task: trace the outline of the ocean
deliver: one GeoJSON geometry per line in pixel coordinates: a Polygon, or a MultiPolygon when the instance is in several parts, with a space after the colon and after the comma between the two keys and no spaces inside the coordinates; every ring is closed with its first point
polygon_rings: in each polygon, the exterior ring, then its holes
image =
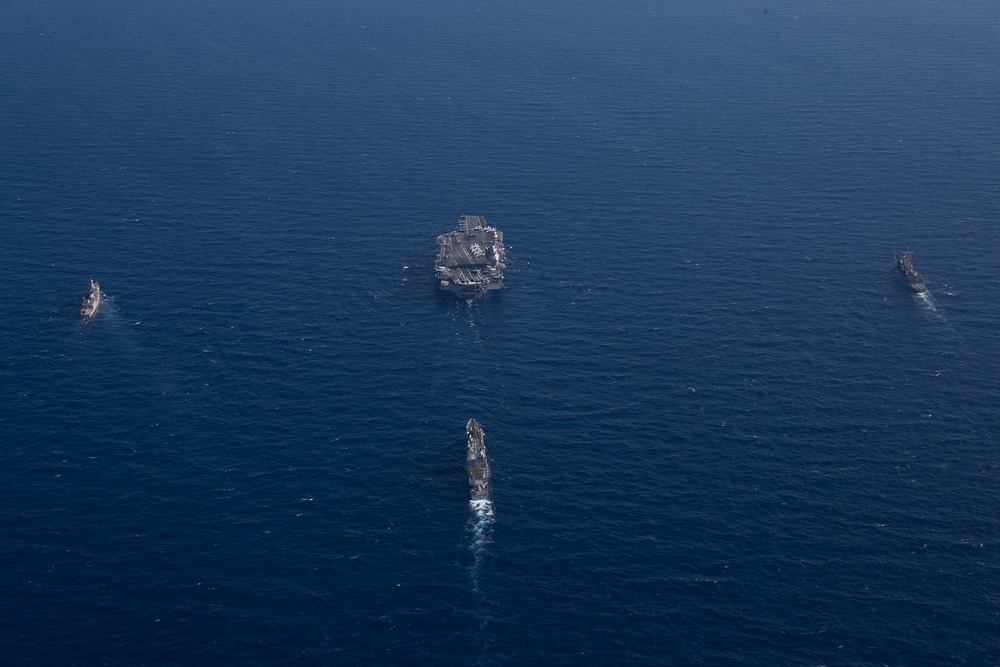
{"type": "Polygon", "coordinates": [[[0,254],[8,286],[0,352],[0,652],[11,665],[332,664],[1000,665],[1000,359],[999,273],[989,266],[1000,245],[1000,40],[1000,11],[988,0],[693,2],[366,0],[272,2],[7,0],[0,12],[0,254]],[[470,302],[435,291],[433,242],[463,215],[482,215],[504,233],[509,257],[504,290],[470,302]],[[493,469],[491,506],[471,508],[463,464],[465,422],[481,421],[493,469]],[[929,292],[911,294],[891,258],[910,248],[929,292]],[[91,321],[78,315],[89,277],[100,281],[106,300],[91,321]]]}

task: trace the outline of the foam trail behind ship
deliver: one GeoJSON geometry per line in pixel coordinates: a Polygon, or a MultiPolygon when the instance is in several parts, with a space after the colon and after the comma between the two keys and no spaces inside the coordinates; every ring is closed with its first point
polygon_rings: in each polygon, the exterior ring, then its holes
{"type": "Polygon", "coordinates": [[[479,593],[478,573],[484,550],[491,541],[492,535],[492,525],[494,521],[494,510],[491,499],[470,500],[469,504],[471,513],[468,527],[471,537],[470,549],[474,558],[471,574],[473,590],[479,593]]]}
{"type": "Polygon", "coordinates": [[[947,321],[945,317],[940,313],[939,313],[935,303],[929,291],[925,291],[914,295],[920,304],[927,312],[940,321],[945,322],[947,321]]]}
{"type": "Polygon", "coordinates": [[[494,510],[491,500],[470,500],[470,517],[467,527],[471,535],[470,549],[473,559],[470,571],[471,588],[476,597],[476,636],[480,651],[478,664],[489,664],[486,655],[492,617],[490,611],[491,605],[479,584],[479,572],[488,546],[491,542],[494,510]]]}

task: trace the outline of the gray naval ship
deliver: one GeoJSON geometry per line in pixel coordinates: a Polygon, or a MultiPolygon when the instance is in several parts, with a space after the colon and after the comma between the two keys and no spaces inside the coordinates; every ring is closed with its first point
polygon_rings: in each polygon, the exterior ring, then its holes
{"type": "Polygon", "coordinates": [[[478,422],[474,419],[470,419],[467,424],[467,447],[466,464],[471,500],[488,500],[490,496],[490,488],[489,484],[490,470],[487,458],[484,440],[485,434],[478,422]]]}
{"type": "Polygon", "coordinates": [[[913,268],[913,259],[911,251],[907,250],[902,253],[902,256],[894,255],[894,260],[897,266],[906,278],[909,286],[914,292],[919,293],[927,292],[921,274],[913,268]]]}
{"type": "Polygon", "coordinates": [[[454,231],[440,235],[437,239],[437,252],[435,264],[435,276],[439,282],[439,288],[444,291],[454,292],[464,297],[477,297],[488,291],[502,289],[505,252],[502,233],[495,228],[488,226],[483,216],[461,216],[454,231]]]}
{"type": "Polygon", "coordinates": [[[88,318],[92,317],[96,313],[101,301],[101,293],[99,284],[91,278],[88,290],[84,297],[80,312],[81,316],[88,318]]]}

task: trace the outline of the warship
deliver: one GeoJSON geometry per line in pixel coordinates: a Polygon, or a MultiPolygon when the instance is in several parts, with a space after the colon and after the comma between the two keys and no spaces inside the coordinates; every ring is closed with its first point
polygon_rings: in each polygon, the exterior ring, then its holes
{"type": "Polygon", "coordinates": [[[913,268],[913,259],[911,251],[907,250],[902,253],[902,256],[895,255],[894,259],[897,266],[906,278],[909,286],[915,293],[922,293],[926,291],[921,274],[913,268]]]}
{"type": "Polygon", "coordinates": [[[477,297],[488,291],[502,289],[505,252],[502,233],[495,228],[488,226],[483,216],[459,216],[455,230],[438,236],[435,266],[435,276],[442,291],[453,292],[466,297],[477,297]]]}
{"type": "Polygon", "coordinates": [[[490,488],[489,484],[490,470],[487,458],[484,440],[485,434],[478,422],[474,419],[470,419],[467,424],[467,447],[466,464],[471,500],[488,500],[490,496],[490,488]]]}
{"type": "Polygon", "coordinates": [[[89,287],[81,306],[80,314],[86,318],[92,317],[96,313],[101,301],[101,293],[99,284],[91,278],[89,287]]]}

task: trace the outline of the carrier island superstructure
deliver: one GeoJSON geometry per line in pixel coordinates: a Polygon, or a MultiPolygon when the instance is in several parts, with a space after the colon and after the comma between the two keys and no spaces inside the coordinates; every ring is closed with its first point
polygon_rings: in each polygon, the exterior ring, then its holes
{"type": "Polygon", "coordinates": [[[439,283],[439,288],[444,291],[454,292],[462,296],[471,297],[479,296],[487,291],[502,289],[505,252],[502,233],[495,228],[488,226],[484,217],[463,215],[459,219],[454,231],[440,235],[437,239],[437,252],[435,264],[435,276],[439,283]]]}

